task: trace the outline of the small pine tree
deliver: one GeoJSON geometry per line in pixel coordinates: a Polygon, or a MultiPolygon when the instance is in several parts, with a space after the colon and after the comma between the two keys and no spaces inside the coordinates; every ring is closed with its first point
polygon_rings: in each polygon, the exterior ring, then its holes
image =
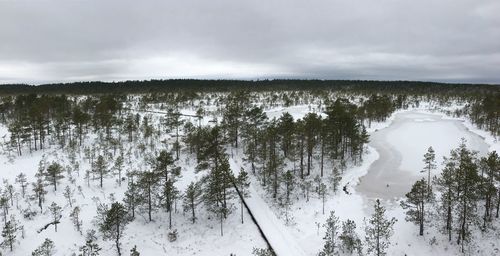
{"type": "Polygon", "coordinates": [[[435,152],[432,147],[429,147],[427,152],[424,154],[424,158],[423,160],[425,165],[423,170],[422,171],[422,172],[426,172],[428,176],[427,181],[427,192],[430,196],[431,190],[431,172],[436,168],[435,157],[435,152]]]}
{"type": "Polygon", "coordinates": [[[63,174],[62,176],[63,171],[64,171],[62,166],[58,163],[54,162],[48,166],[46,170],[43,174],[48,182],[54,186],[54,191],[57,191],[57,185],[60,179],[64,178],[63,174]]]}
{"type": "Polygon", "coordinates": [[[341,248],[344,253],[352,254],[356,251],[360,256],[362,253],[362,246],[361,241],[356,232],[356,225],[354,221],[348,219],[342,223],[342,232],[339,238],[341,242],[341,248]]]}
{"type": "Polygon", "coordinates": [[[340,173],[338,168],[334,167],[332,171],[332,174],[329,178],[330,184],[332,189],[334,193],[338,190],[339,185],[342,178],[341,174],[340,173]]]}
{"type": "Polygon", "coordinates": [[[16,240],[16,233],[18,229],[18,228],[15,222],[9,220],[9,221],[6,222],[2,231],[2,236],[4,239],[1,244],[2,247],[8,247],[12,252],[13,250],[13,246],[16,240]]]}
{"type": "Polygon", "coordinates": [[[386,219],[385,214],[385,208],[380,204],[380,200],[378,198],[374,207],[374,212],[369,220],[368,224],[365,228],[367,249],[368,254],[376,255],[377,256],[386,255],[386,251],[390,244],[390,238],[393,233],[393,226],[396,221],[395,217],[391,219],[386,219]]]}
{"type": "Polygon", "coordinates": [[[99,225],[99,230],[103,233],[104,239],[113,240],[115,241],[115,245],[119,256],[121,256],[120,240],[123,234],[125,227],[131,220],[127,213],[126,208],[120,203],[116,202],[111,205],[111,207],[103,212],[102,221],[99,225]]]}
{"type": "Polygon", "coordinates": [[[82,222],[80,219],[80,209],[77,205],[72,211],[70,214],[70,217],[75,227],[80,234],[83,232],[81,230],[82,222]]]}
{"type": "Polygon", "coordinates": [[[28,185],[27,179],[25,174],[24,173],[20,173],[20,174],[16,176],[15,182],[19,184],[21,188],[21,194],[23,198],[25,197],[26,189],[28,185]]]}
{"type": "Polygon", "coordinates": [[[130,256],[140,256],[140,254],[137,250],[137,246],[135,244],[134,246],[130,251],[130,256]]]}
{"type": "Polygon", "coordinates": [[[63,196],[67,199],[70,206],[72,209],[73,194],[74,194],[70,187],[68,186],[66,186],[63,193],[63,196]]]}
{"type": "Polygon", "coordinates": [[[99,155],[96,161],[93,166],[93,172],[98,175],[100,183],[100,186],[102,189],[103,185],[103,180],[104,178],[109,172],[108,168],[103,156],[101,155],[99,155]]]}
{"type": "Polygon", "coordinates": [[[124,159],[122,155],[121,155],[117,157],[115,161],[114,168],[118,173],[118,180],[119,186],[121,186],[122,178],[122,171],[124,163],[124,159]]]}
{"type": "Polygon", "coordinates": [[[197,206],[201,203],[202,196],[203,190],[202,192],[202,187],[200,182],[191,182],[189,186],[187,188],[184,194],[183,199],[183,204],[184,212],[190,211],[191,213],[191,218],[193,224],[197,220],[195,210],[197,206]]]}
{"type": "Polygon", "coordinates": [[[9,202],[9,201],[6,195],[5,194],[0,197],[0,207],[2,210],[2,214],[4,222],[5,225],[7,223],[7,219],[10,207],[9,202]]]}
{"type": "Polygon", "coordinates": [[[325,242],[323,250],[318,254],[321,256],[330,256],[339,255],[338,247],[339,247],[338,241],[339,225],[339,221],[338,217],[335,216],[335,212],[331,210],[330,215],[323,226],[324,227],[326,228],[326,232],[324,237],[322,238],[325,242]]]}
{"type": "Polygon", "coordinates": [[[46,238],[44,242],[36,249],[32,252],[32,256],[53,256],[55,253],[55,246],[53,241],[47,238],[46,238]]]}
{"type": "Polygon", "coordinates": [[[51,202],[53,203],[49,206],[49,210],[52,216],[53,223],[55,228],[55,232],[57,232],[57,225],[59,222],[61,218],[62,208],[54,202],[51,202]]]}
{"type": "Polygon", "coordinates": [[[79,248],[79,252],[80,252],[79,256],[98,256],[101,249],[97,243],[96,242],[97,238],[95,234],[95,230],[89,230],[87,233],[86,237],[86,241],[85,245],[84,245],[79,248]]]}
{"type": "Polygon", "coordinates": [[[240,198],[240,202],[241,220],[242,224],[244,223],[243,214],[243,202],[244,198],[246,198],[250,196],[248,189],[250,185],[249,177],[247,172],[242,169],[244,168],[242,168],[235,181],[239,194],[240,198]]]}
{"type": "Polygon", "coordinates": [[[427,186],[426,182],[423,177],[422,179],[415,182],[410,192],[406,194],[406,200],[400,202],[403,209],[407,209],[406,214],[406,220],[415,223],[419,225],[419,235],[423,237],[424,227],[424,223],[426,210],[425,205],[430,199],[429,198],[432,193],[432,189],[427,186]]]}
{"type": "Polygon", "coordinates": [[[132,172],[127,174],[128,178],[128,184],[126,192],[123,200],[129,211],[132,219],[135,218],[135,210],[137,206],[141,203],[141,196],[140,198],[138,183],[134,182],[134,178],[135,174],[132,172]]]}
{"type": "Polygon", "coordinates": [[[322,212],[324,215],[325,211],[325,205],[326,197],[328,193],[328,192],[327,188],[325,184],[321,182],[318,189],[318,192],[322,200],[322,212]]]}
{"type": "Polygon", "coordinates": [[[206,205],[209,211],[219,218],[220,226],[221,236],[223,236],[223,222],[226,217],[231,213],[233,209],[233,205],[230,204],[230,200],[233,196],[232,185],[233,177],[227,157],[224,157],[221,162],[218,166],[213,168],[210,172],[205,178],[206,185],[205,186],[205,192],[203,198],[206,205]]]}
{"type": "Polygon", "coordinates": [[[169,214],[169,229],[173,228],[172,227],[172,215],[173,207],[175,200],[177,200],[179,193],[178,189],[175,187],[174,183],[174,179],[170,178],[172,179],[170,179],[164,183],[163,190],[163,206],[167,211],[169,214]]]}
{"type": "Polygon", "coordinates": [[[43,212],[43,203],[45,194],[47,194],[47,192],[45,189],[42,179],[38,178],[36,182],[34,183],[32,183],[33,189],[34,194],[35,192],[35,197],[37,198],[39,209],[40,207],[41,212],[43,212]]]}

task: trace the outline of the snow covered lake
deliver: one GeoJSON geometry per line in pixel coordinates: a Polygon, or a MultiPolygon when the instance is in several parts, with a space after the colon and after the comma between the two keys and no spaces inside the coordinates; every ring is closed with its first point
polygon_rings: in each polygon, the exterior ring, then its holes
{"type": "Polygon", "coordinates": [[[438,166],[433,175],[437,174],[443,161],[443,156],[448,156],[450,151],[458,146],[461,138],[466,138],[468,147],[479,152],[479,156],[488,153],[488,146],[483,138],[468,129],[461,120],[449,119],[444,118],[440,115],[411,111],[396,113],[394,120],[388,127],[370,133],[370,145],[377,150],[379,157],[369,168],[368,173],[360,179],[357,191],[368,198],[394,199],[404,196],[410,189],[413,182],[426,175],[419,172],[423,169],[423,155],[431,145],[436,153],[436,161],[438,166]]]}

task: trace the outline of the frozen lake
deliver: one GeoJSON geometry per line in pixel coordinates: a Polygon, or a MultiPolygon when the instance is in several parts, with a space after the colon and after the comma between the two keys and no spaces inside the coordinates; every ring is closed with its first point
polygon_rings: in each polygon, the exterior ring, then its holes
{"type": "Polygon", "coordinates": [[[460,138],[465,138],[470,149],[477,150],[482,155],[488,153],[488,147],[483,138],[467,129],[461,121],[443,119],[440,115],[428,114],[410,111],[396,114],[395,119],[389,127],[373,132],[370,136],[370,145],[378,151],[380,157],[370,167],[367,174],[360,179],[357,191],[368,198],[394,199],[404,196],[410,189],[413,183],[420,178],[427,175],[420,173],[424,165],[422,159],[429,146],[433,147],[436,153],[436,161],[439,169],[434,171],[435,176],[441,168],[444,156],[448,156],[451,149],[456,148],[460,143],[460,138]]]}

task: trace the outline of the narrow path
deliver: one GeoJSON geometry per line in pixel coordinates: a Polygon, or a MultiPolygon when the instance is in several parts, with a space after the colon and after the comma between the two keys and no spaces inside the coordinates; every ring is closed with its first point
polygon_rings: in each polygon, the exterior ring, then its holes
{"type": "MultiPolygon", "coordinates": [[[[302,256],[306,255],[303,249],[299,246],[299,242],[295,239],[292,236],[282,222],[276,216],[265,201],[259,195],[254,184],[250,184],[249,191],[250,197],[245,199],[245,205],[264,238],[264,239],[275,253],[278,256],[302,256]]],[[[230,158],[231,169],[234,170],[239,171],[242,166],[239,159],[230,158]]]]}

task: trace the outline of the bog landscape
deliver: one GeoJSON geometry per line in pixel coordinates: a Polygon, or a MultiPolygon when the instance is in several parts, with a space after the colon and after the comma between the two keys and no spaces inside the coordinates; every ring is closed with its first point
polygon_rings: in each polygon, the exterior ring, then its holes
{"type": "Polygon", "coordinates": [[[500,0],[439,0],[313,0],[210,0],[0,0],[0,255],[21,256],[449,256],[500,256],[500,0]]]}
{"type": "Polygon", "coordinates": [[[4,252],[18,255],[128,255],[130,251],[148,255],[334,255],[380,254],[491,255],[498,254],[500,189],[499,156],[499,90],[497,86],[391,82],[273,80],[256,82],[228,81],[167,80],[161,81],[115,83],[79,83],[63,85],[21,86],[2,86],[0,135],[2,182],[0,199],[4,252]]]}

